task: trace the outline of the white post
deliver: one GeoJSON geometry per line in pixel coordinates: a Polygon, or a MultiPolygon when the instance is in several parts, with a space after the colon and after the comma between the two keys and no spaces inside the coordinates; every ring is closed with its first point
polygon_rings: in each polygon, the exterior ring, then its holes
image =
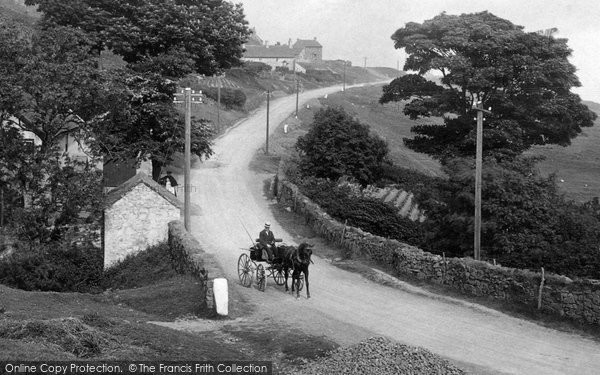
{"type": "Polygon", "coordinates": [[[215,302],[215,308],[218,315],[224,316],[228,316],[228,286],[227,279],[223,278],[215,278],[213,282],[213,290],[215,302]]]}

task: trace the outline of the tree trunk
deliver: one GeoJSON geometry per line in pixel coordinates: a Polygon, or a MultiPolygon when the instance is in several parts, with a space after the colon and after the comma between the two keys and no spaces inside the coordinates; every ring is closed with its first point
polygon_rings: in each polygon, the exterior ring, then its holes
{"type": "Polygon", "coordinates": [[[152,178],[153,180],[158,182],[159,179],[161,175],[162,169],[162,168],[164,165],[165,164],[161,162],[153,159],[151,160],[152,166],[152,178]]]}

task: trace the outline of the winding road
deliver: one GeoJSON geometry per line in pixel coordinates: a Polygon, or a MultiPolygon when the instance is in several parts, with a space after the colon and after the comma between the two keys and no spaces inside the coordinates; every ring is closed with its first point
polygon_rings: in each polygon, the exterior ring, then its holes
{"type": "MultiPolygon", "coordinates": [[[[316,249],[315,265],[311,267],[311,299],[306,299],[304,294],[297,300],[270,281],[264,293],[254,288],[244,288],[239,283],[237,273],[237,261],[242,249],[248,247],[249,239],[244,227],[257,235],[266,220],[271,221],[274,233],[290,245],[294,243],[292,236],[279,225],[269,208],[270,202],[263,194],[263,181],[269,176],[251,171],[249,164],[258,149],[264,145],[266,112],[262,107],[215,141],[213,157],[193,168],[190,182],[197,188],[192,191],[192,203],[200,209],[192,218],[192,232],[207,252],[214,254],[230,280],[230,287],[256,305],[254,314],[294,325],[311,334],[326,336],[342,345],[354,344],[370,336],[386,336],[403,343],[423,347],[454,362],[473,373],[480,374],[533,374],[554,375],[577,374],[600,374],[600,344],[584,337],[556,331],[479,306],[381,285],[367,280],[358,274],[342,270],[332,265],[328,260],[320,258],[316,249]]],[[[270,113],[271,132],[278,131],[276,125],[281,124],[295,109],[295,95],[271,100],[270,113]]],[[[341,90],[339,86],[305,92],[300,95],[300,103],[341,90]]]]}

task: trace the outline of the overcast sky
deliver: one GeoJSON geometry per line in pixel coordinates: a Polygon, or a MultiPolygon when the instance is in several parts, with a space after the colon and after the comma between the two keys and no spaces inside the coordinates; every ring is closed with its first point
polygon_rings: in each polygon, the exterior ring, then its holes
{"type": "Polygon", "coordinates": [[[444,11],[450,14],[472,13],[486,10],[500,17],[525,27],[525,31],[533,31],[555,27],[560,31],[554,36],[569,39],[568,45],[574,50],[571,61],[577,68],[582,87],[575,90],[585,100],[591,100],[600,103],[600,79],[596,70],[600,63],[600,1],[595,0],[420,0],[232,0],[243,4],[246,17],[252,27],[256,28],[258,35],[271,44],[276,42],[287,43],[289,39],[311,39],[316,37],[323,46],[323,59],[346,59],[361,67],[367,57],[367,66],[384,66],[396,68],[398,61],[401,70],[404,62],[404,55],[393,47],[391,35],[408,22],[422,22],[435,16],[444,11]]]}

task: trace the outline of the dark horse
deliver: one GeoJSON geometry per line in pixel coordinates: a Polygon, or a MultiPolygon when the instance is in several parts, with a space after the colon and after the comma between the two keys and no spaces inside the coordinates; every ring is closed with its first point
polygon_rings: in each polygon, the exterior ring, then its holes
{"type": "Polygon", "coordinates": [[[305,243],[301,243],[297,248],[293,246],[282,246],[278,248],[279,256],[282,260],[282,266],[285,277],[285,287],[287,292],[289,290],[287,281],[289,276],[289,269],[292,268],[292,293],[293,293],[296,285],[296,297],[299,298],[299,290],[301,273],[303,273],[305,282],[307,298],[310,298],[309,285],[308,277],[309,273],[308,269],[310,263],[313,263],[311,259],[313,245],[305,243]]]}

